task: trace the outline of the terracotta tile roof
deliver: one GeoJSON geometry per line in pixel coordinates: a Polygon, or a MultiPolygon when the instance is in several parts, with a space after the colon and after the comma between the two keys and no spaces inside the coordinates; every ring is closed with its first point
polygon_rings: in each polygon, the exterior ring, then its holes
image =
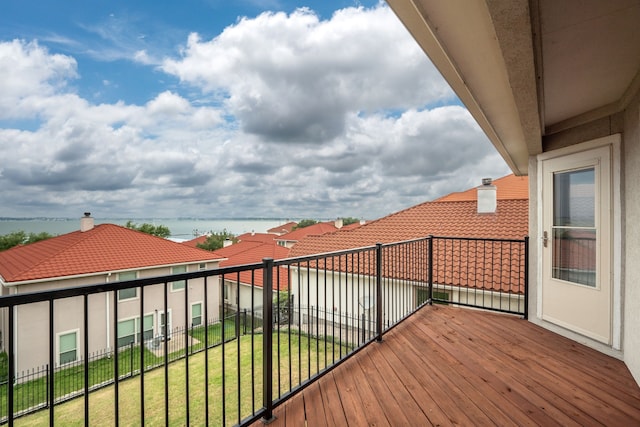
{"type": "Polygon", "coordinates": [[[434,235],[441,236],[522,239],[528,232],[528,192],[522,191],[528,179],[511,175],[494,181],[497,188],[498,200],[496,214],[477,214],[476,188],[460,193],[454,193],[436,200],[420,204],[368,223],[352,230],[341,230],[320,236],[308,236],[297,243],[291,250],[291,257],[348,249],[383,243],[395,242],[434,235]]]}
{"type": "MultiPolygon", "coordinates": [[[[519,177],[511,174],[504,177],[494,180],[493,183],[497,188],[497,200],[501,200],[528,199],[528,177],[524,176],[519,177]]],[[[448,201],[476,201],[477,186],[462,192],[454,192],[433,201],[435,202],[448,201]]]]}
{"type": "Polygon", "coordinates": [[[15,247],[0,253],[0,274],[5,282],[15,282],[62,277],[149,267],[219,260],[223,258],[216,253],[199,249],[112,224],[101,224],[86,232],[77,231],[27,245],[15,247]]]}
{"type": "Polygon", "coordinates": [[[288,233],[292,231],[293,229],[297,224],[296,222],[288,222],[288,223],[274,227],[266,231],[268,232],[268,233],[280,235],[288,233]]]}
{"type": "Polygon", "coordinates": [[[237,237],[239,241],[254,241],[268,243],[272,242],[278,237],[272,233],[245,233],[238,236],[237,237]]]}
{"type": "Polygon", "coordinates": [[[208,236],[207,235],[203,235],[187,241],[181,242],[184,246],[185,245],[192,247],[197,247],[198,244],[203,244],[206,240],[208,236]]]}
{"type": "MultiPolygon", "coordinates": [[[[289,256],[289,249],[279,245],[273,240],[269,243],[249,241],[242,241],[223,248],[216,251],[216,253],[223,256],[228,259],[220,263],[221,267],[235,266],[262,262],[264,258],[283,259],[289,256]]],[[[263,287],[263,274],[260,269],[253,274],[249,271],[241,272],[239,278],[241,283],[250,284],[252,283],[259,287],[263,287]]],[[[277,289],[279,284],[281,289],[286,289],[288,285],[288,271],[284,268],[274,268],[274,278],[273,289],[277,289]],[[279,274],[281,281],[276,280],[279,274]]],[[[235,274],[230,277],[225,277],[225,280],[237,281],[238,276],[235,274]]]]}
{"type": "Polygon", "coordinates": [[[360,227],[362,224],[358,222],[346,225],[345,225],[340,229],[342,230],[351,230],[360,227]]]}
{"type": "Polygon", "coordinates": [[[287,234],[276,237],[276,240],[283,241],[290,241],[297,242],[301,240],[307,236],[314,236],[323,235],[329,233],[334,232],[338,230],[335,225],[333,221],[329,222],[321,222],[310,226],[297,229],[287,234]]]}

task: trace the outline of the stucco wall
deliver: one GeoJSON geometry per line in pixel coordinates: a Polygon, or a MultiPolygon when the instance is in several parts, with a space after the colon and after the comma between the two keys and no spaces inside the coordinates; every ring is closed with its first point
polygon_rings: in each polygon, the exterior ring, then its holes
{"type": "Polygon", "coordinates": [[[623,183],[624,193],[623,204],[625,213],[623,219],[624,244],[623,273],[625,284],[623,304],[624,322],[623,328],[624,346],[624,359],[636,381],[640,383],[640,323],[640,265],[638,261],[640,257],[640,94],[637,94],[630,106],[626,110],[624,120],[623,157],[623,183]]]}
{"type": "MultiPolygon", "coordinates": [[[[15,340],[17,372],[40,367],[47,364],[49,360],[49,303],[40,303],[17,307],[16,312],[15,340]]],[[[110,292],[90,295],[88,302],[89,344],[89,353],[94,354],[114,347],[114,294],[110,292]]],[[[84,310],[82,296],[54,301],[54,323],[55,361],[57,365],[57,346],[59,333],[77,332],[78,358],[83,358],[83,316],[84,310]]],[[[168,306],[171,328],[182,328],[186,325],[190,326],[191,312],[191,303],[204,302],[204,279],[199,278],[188,281],[188,307],[185,313],[185,289],[172,291],[170,282],[167,286],[168,306]]],[[[22,293],[84,285],[112,282],[117,280],[117,274],[100,274],[95,276],[16,286],[12,291],[22,293]]],[[[161,334],[159,313],[164,311],[163,285],[153,285],[144,288],[144,316],[153,315],[153,335],[161,334]]],[[[124,320],[140,316],[140,290],[134,299],[122,301],[118,304],[118,320],[124,320]]],[[[208,305],[210,314],[219,312],[219,287],[217,278],[209,278],[208,305]]],[[[140,270],[137,278],[162,276],[171,274],[171,267],[140,270]]],[[[198,264],[188,266],[188,271],[197,271],[198,264]]]]}

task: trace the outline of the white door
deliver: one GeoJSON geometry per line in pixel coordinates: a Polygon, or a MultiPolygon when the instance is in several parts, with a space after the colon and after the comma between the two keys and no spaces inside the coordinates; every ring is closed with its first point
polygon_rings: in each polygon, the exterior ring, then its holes
{"type": "Polygon", "coordinates": [[[612,240],[611,195],[611,148],[606,146],[574,154],[542,160],[543,242],[541,313],[543,319],[606,344],[611,344],[612,330],[612,295],[611,262],[612,240]]]}

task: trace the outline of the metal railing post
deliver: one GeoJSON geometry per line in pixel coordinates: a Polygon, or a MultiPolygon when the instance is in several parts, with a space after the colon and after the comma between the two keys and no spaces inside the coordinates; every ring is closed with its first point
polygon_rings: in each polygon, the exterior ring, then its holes
{"type": "Polygon", "coordinates": [[[433,305],[433,237],[431,234],[428,238],[428,299],[429,305],[433,305]]]}
{"type": "Polygon", "coordinates": [[[376,332],[377,336],[376,339],[378,342],[382,342],[382,331],[383,317],[382,306],[383,308],[382,299],[382,243],[377,243],[376,246],[376,310],[377,314],[376,325],[376,332]]]}
{"type": "Polygon", "coordinates": [[[273,299],[272,295],[273,285],[273,274],[274,260],[271,258],[264,258],[263,261],[263,403],[265,411],[262,419],[263,423],[268,424],[275,420],[273,413],[273,330],[273,299]]]}
{"type": "Polygon", "coordinates": [[[524,239],[524,319],[527,320],[528,318],[529,293],[529,236],[525,236],[524,239]]]}

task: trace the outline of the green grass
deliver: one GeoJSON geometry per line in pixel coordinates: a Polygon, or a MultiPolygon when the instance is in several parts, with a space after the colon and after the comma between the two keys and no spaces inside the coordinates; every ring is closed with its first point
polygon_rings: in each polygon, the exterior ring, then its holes
{"type": "MultiPolygon", "coordinates": [[[[262,406],[262,335],[249,335],[210,350],[206,353],[209,363],[208,393],[209,399],[209,424],[214,425],[232,425],[255,412],[262,406]]],[[[280,358],[277,357],[278,348],[274,346],[274,365],[279,360],[280,371],[279,378],[274,378],[274,396],[278,395],[278,383],[283,394],[289,390],[290,384],[294,387],[325,367],[325,359],[330,364],[340,354],[345,354],[347,350],[337,344],[318,342],[307,337],[283,332],[280,336],[280,358]],[[301,358],[303,362],[298,370],[298,362],[301,358]],[[289,366],[295,367],[289,375],[289,366]],[[287,341],[290,336],[292,345],[287,341]]],[[[188,387],[191,425],[205,425],[205,352],[201,352],[184,359],[173,362],[168,366],[169,416],[168,425],[183,426],[186,418],[186,396],[187,388],[185,371],[188,362],[189,372],[189,382],[188,387]]],[[[144,374],[144,425],[165,425],[164,396],[165,382],[164,369],[158,368],[144,374]]],[[[120,425],[141,425],[140,414],[140,390],[141,378],[138,376],[119,382],[120,425]]],[[[114,385],[95,391],[89,395],[89,425],[114,425],[114,385]]],[[[78,398],[55,407],[55,423],[67,426],[84,426],[84,398],[78,398]]],[[[48,425],[49,411],[43,411],[17,419],[16,425],[48,425]]],[[[278,334],[274,334],[274,344],[278,334]]]]}
{"type": "MultiPolygon", "coordinates": [[[[46,403],[48,392],[48,376],[41,376],[37,379],[17,384],[14,388],[14,411],[18,412],[28,408],[46,403]]],[[[59,370],[54,373],[55,380],[54,395],[58,398],[83,389],[84,385],[84,363],[72,367],[59,370]]],[[[114,362],[112,358],[105,357],[94,361],[89,362],[89,382],[90,386],[103,383],[114,378],[114,362]]],[[[121,377],[129,375],[133,372],[138,371],[140,367],[140,347],[132,347],[118,353],[119,373],[121,377]]],[[[7,417],[7,386],[5,382],[0,388],[0,417],[7,417]]],[[[149,367],[162,363],[162,359],[145,349],[145,365],[149,367]]]]}

